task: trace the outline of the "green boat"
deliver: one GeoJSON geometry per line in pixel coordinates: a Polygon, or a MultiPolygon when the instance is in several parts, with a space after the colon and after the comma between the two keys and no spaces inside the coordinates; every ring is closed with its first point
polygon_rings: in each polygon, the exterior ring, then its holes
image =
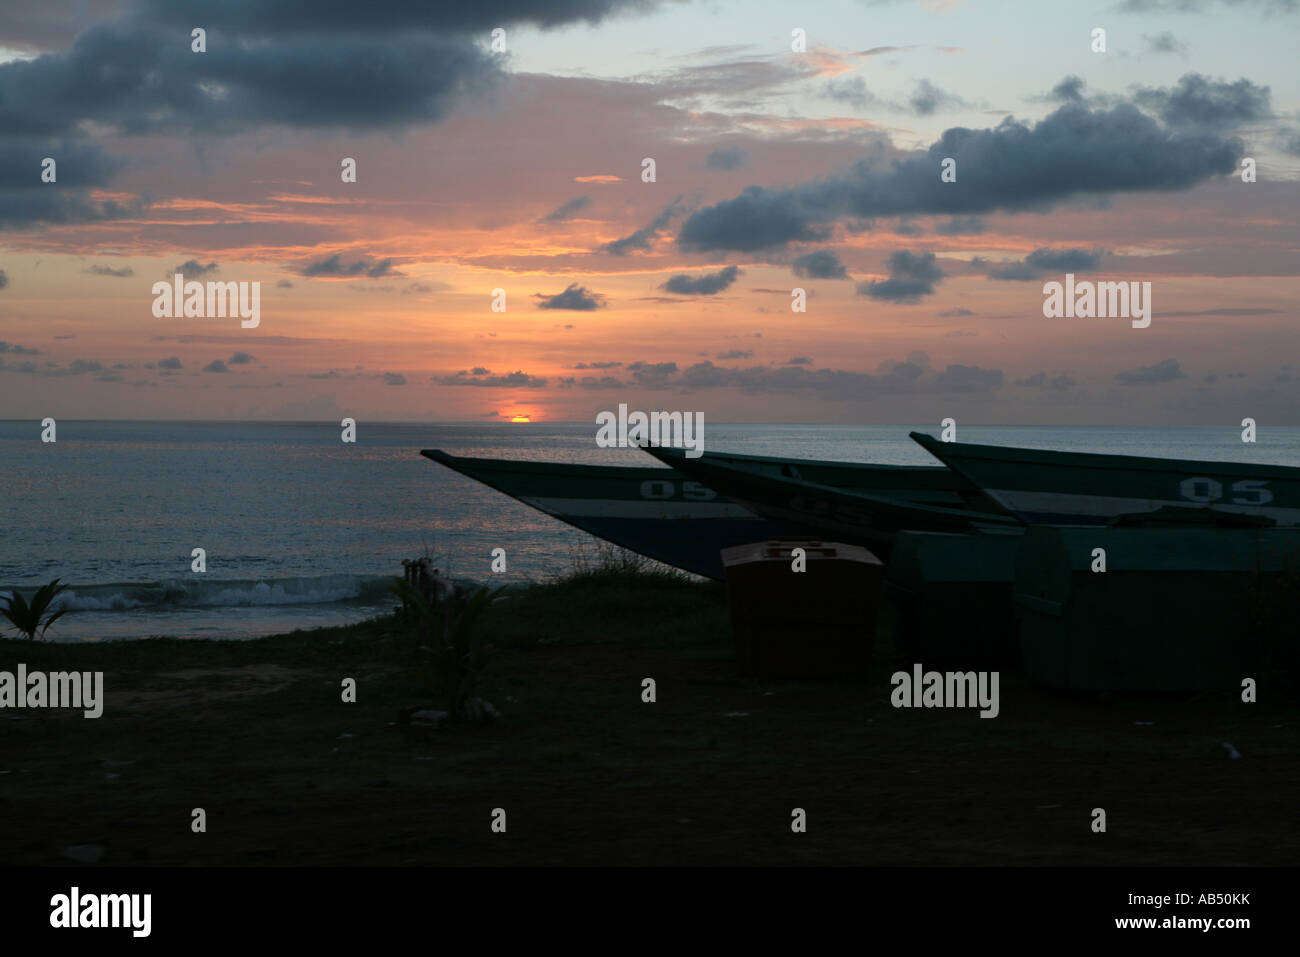
{"type": "MultiPolygon", "coordinates": [[[[656,560],[716,580],[725,578],[719,552],[726,547],[807,533],[807,523],[768,519],[702,480],[694,472],[656,467],[601,466],[464,457],[437,450],[422,450],[422,455],[593,535],[656,560]]],[[[887,497],[890,501],[958,507],[967,499],[981,494],[949,469],[935,466],[912,467],[782,459],[727,453],[709,453],[705,459],[763,475],[792,474],[811,478],[827,487],[859,490],[887,497]]]]}
{"type": "Polygon", "coordinates": [[[1002,508],[1029,524],[1078,525],[1103,525],[1120,515],[1153,512],[1164,507],[1189,507],[1264,516],[1283,526],[1300,523],[1300,468],[1282,466],[1026,449],[941,441],[929,435],[913,431],[910,436],[950,468],[987,493],[1002,508]]]}
{"type": "Polygon", "coordinates": [[[1123,518],[1107,528],[1043,526],[1028,529],[1021,538],[1013,590],[1024,669],[1031,679],[1050,686],[1087,690],[1174,691],[1240,688],[1243,678],[1256,677],[1282,653],[1294,657],[1293,621],[1300,610],[1300,529],[1273,527],[1269,519],[1195,508],[1168,508],[1156,513],[1123,518]]]}
{"type": "Polygon", "coordinates": [[[915,660],[939,667],[992,668],[1015,666],[1021,657],[1013,613],[1012,592],[1016,576],[1016,560],[1024,529],[973,533],[954,533],[903,531],[897,535],[888,566],[883,590],[896,649],[915,660]]]}
{"type": "Polygon", "coordinates": [[[878,480],[874,486],[835,487],[813,480],[817,473],[799,463],[785,463],[780,467],[737,460],[736,456],[707,453],[690,459],[681,448],[645,447],[645,451],[681,473],[719,491],[757,515],[787,529],[787,534],[867,546],[881,561],[888,559],[896,534],[904,529],[960,532],[991,528],[1021,527],[1021,521],[1002,512],[974,487],[945,477],[942,490],[916,489],[911,479],[892,490],[878,480]]]}

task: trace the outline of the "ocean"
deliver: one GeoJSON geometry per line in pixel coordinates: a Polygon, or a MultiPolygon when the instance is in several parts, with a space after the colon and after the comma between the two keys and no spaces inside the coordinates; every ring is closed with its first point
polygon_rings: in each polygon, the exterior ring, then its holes
{"type": "MultiPolygon", "coordinates": [[[[431,553],[437,566],[451,575],[487,580],[492,548],[507,548],[508,570],[493,582],[545,581],[594,553],[597,540],[418,455],[423,447],[465,455],[602,464],[655,464],[640,450],[597,448],[594,423],[386,424],[359,422],[356,444],[344,444],[334,423],[66,421],[58,422],[57,443],[42,443],[36,421],[0,421],[0,593],[60,578],[73,586],[59,599],[68,611],[48,633],[52,641],[88,641],[143,637],[248,638],[298,629],[352,623],[385,612],[397,602],[387,591],[403,560],[431,553]],[[206,552],[206,573],[190,571],[195,547],[206,552]]],[[[1300,428],[1261,428],[1256,444],[1243,444],[1236,428],[969,427],[960,427],[960,441],[1136,455],[1300,465],[1300,428]]],[[[705,423],[706,450],[896,464],[937,464],[906,435],[914,429],[938,434],[938,426],[732,425],[705,423]]]]}

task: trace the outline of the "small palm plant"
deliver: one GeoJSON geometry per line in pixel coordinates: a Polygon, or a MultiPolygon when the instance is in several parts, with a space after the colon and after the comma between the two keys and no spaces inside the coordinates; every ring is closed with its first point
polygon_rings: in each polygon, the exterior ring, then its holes
{"type": "Polygon", "coordinates": [[[470,704],[476,697],[478,683],[486,657],[477,628],[478,620],[497,593],[497,589],[481,588],[466,600],[454,595],[432,604],[415,586],[402,580],[391,589],[402,601],[401,619],[414,624],[426,656],[422,670],[432,692],[443,705],[454,722],[472,718],[470,704]]]}
{"type": "Polygon", "coordinates": [[[15,589],[6,599],[0,599],[0,612],[18,632],[20,636],[34,641],[38,636],[43,637],[51,625],[66,612],[66,609],[51,613],[49,609],[56,596],[70,586],[66,584],[61,584],[58,578],[39,588],[29,603],[15,589]]]}

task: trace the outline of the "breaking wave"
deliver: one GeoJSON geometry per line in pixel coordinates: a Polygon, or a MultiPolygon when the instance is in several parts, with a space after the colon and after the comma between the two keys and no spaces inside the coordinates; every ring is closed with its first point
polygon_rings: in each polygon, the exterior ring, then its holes
{"type": "MultiPolygon", "coordinates": [[[[396,580],[389,576],[364,576],[333,574],[306,578],[274,578],[239,580],[174,580],[162,582],[128,583],[70,587],[58,596],[53,604],[54,610],[81,611],[124,611],[153,608],[207,608],[292,605],[313,605],[339,602],[382,601],[396,580]]],[[[20,586],[19,591],[27,598],[35,588],[20,586]]],[[[12,588],[0,588],[0,594],[11,594],[12,588]]]]}

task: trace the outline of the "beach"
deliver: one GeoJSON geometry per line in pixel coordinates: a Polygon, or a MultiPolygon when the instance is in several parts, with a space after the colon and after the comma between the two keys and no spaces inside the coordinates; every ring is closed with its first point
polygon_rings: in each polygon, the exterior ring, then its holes
{"type": "Polygon", "coordinates": [[[650,573],[593,570],[585,576],[512,590],[490,605],[479,625],[488,654],[478,693],[501,713],[494,723],[432,727],[400,723],[401,710],[432,705],[409,626],[390,616],[354,625],[238,641],[158,639],[91,643],[0,641],[0,661],[35,669],[104,672],[104,717],[94,721],[67,710],[5,712],[0,794],[8,823],[0,860],[4,865],[482,865],[619,864],[858,865],[1290,865],[1298,848],[1291,820],[1300,767],[1295,758],[1296,705],[1268,695],[1250,707],[1228,694],[1070,694],[1035,687],[1004,671],[1001,713],[989,722],[972,710],[893,708],[889,674],[913,664],[893,652],[883,628],[869,673],[854,681],[786,681],[737,678],[724,586],[650,573]],[[1094,833],[1090,815],[1099,806],[1111,816],[1108,833],[1094,833]],[[792,833],[793,810],[806,812],[807,832],[792,833]],[[191,830],[195,808],[205,811],[206,832],[191,830]],[[505,811],[506,833],[490,829],[497,808],[505,811]],[[644,679],[655,679],[656,701],[643,701],[644,679]],[[344,703],[341,687],[356,681],[355,703],[344,703]]]}

